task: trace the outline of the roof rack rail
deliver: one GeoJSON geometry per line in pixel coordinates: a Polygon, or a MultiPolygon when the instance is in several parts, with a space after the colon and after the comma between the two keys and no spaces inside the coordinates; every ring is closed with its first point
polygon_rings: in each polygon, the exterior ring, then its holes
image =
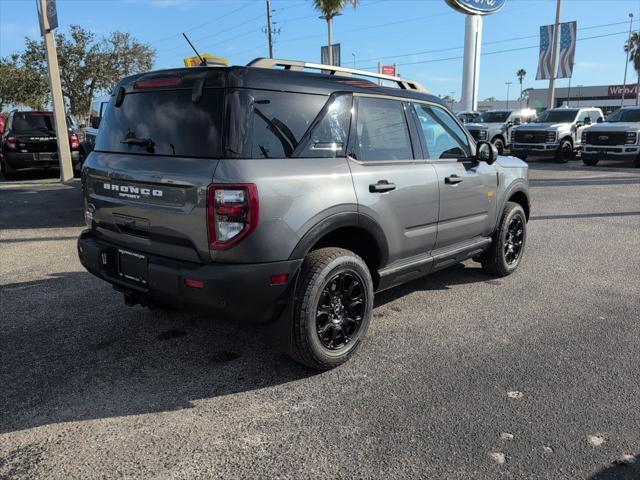
{"type": "Polygon", "coordinates": [[[331,75],[350,77],[356,75],[394,82],[402,89],[409,90],[413,90],[424,93],[428,93],[428,90],[418,82],[405,78],[349,68],[313,63],[302,61],[278,59],[264,58],[257,58],[246,65],[250,67],[273,69],[277,67],[284,67],[285,70],[300,71],[307,69],[324,71],[331,75]]]}

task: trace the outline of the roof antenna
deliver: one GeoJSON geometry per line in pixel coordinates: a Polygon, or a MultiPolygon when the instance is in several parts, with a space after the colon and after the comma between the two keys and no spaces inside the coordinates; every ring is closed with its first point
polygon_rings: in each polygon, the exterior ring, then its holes
{"type": "Polygon", "coordinates": [[[183,32],[182,34],[190,46],[196,54],[198,58],[199,58],[201,62],[200,66],[206,66],[207,64],[205,59],[201,56],[192,43],[185,33],[183,32]]]}

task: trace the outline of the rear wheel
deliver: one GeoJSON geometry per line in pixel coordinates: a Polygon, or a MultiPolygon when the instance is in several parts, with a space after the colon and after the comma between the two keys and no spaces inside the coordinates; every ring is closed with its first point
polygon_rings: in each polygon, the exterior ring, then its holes
{"type": "Polygon", "coordinates": [[[373,283],[367,265],[360,257],[351,251],[339,248],[323,248],[309,253],[305,259],[301,271],[296,297],[293,328],[293,355],[296,360],[312,368],[326,370],[333,368],[347,361],[356,351],[367,331],[373,308],[373,283]]]}
{"type": "Polygon", "coordinates": [[[583,154],[582,156],[582,160],[585,165],[590,166],[595,166],[599,161],[600,160],[596,157],[586,156],[583,154]]]}
{"type": "Polygon", "coordinates": [[[523,255],[526,242],[526,229],[527,225],[525,213],[521,205],[513,202],[507,202],[497,229],[493,236],[491,245],[489,249],[481,255],[479,259],[485,271],[494,275],[501,276],[505,276],[509,275],[515,271],[519,264],[523,255]]]}
{"type": "Polygon", "coordinates": [[[0,158],[0,170],[5,180],[14,180],[16,177],[16,172],[12,168],[7,165],[4,159],[5,158],[0,158]]]}
{"type": "Polygon", "coordinates": [[[555,158],[557,162],[562,163],[566,163],[574,158],[574,153],[572,141],[568,139],[562,140],[558,149],[556,153],[556,157],[555,158]]]}

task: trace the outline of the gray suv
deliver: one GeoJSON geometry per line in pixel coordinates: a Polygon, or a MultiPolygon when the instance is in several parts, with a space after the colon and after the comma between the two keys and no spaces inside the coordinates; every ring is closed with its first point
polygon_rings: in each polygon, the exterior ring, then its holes
{"type": "Polygon", "coordinates": [[[193,307],[233,321],[267,325],[272,338],[298,361],[317,369],[330,369],[349,359],[361,343],[372,316],[374,294],[473,257],[488,273],[503,276],[514,272],[523,257],[529,213],[528,170],[525,162],[511,157],[498,158],[495,147],[485,142],[476,143],[441,101],[412,80],[302,62],[259,59],[244,67],[208,67],[159,71],[124,78],[115,89],[104,113],[94,149],[84,164],[82,179],[87,226],[78,240],[79,259],[89,271],[113,285],[130,305],[193,307]],[[379,81],[395,83],[397,88],[377,85],[379,81]],[[321,70],[326,73],[308,73],[307,69],[321,70]]]}

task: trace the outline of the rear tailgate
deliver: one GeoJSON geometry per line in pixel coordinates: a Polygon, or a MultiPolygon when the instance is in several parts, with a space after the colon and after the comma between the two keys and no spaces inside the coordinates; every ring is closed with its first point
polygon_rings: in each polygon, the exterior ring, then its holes
{"type": "Polygon", "coordinates": [[[207,188],[213,177],[218,161],[210,159],[176,159],[172,157],[160,156],[151,157],[93,152],[90,157],[90,163],[85,170],[85,196],[92,212],[95,232],[98,236],[121,247],[166,257],[200,263],[209,260],[209,247],[207,221],[207,188]]]}
{"type": "Polygon", "coordinates": [[[89,156],[84,165],[83,176],[87,206],[96,235],[120,248],[174,259],[201,263],[210,262],[207,215],[207,187],[212,181],[221,153],[221,133],[224,90],[220,88],[205,88],[201,96],[194,101],[191,88],[160,88],[144,89],[135,87],[128,91],[120,105],[113,96],[101,123],[94,151],[89,156]]]}
{"type": "Polygon", "coordinates": [[[24,133],[20,133],[15,135],[17,142],[17,148],[19,152],[26,153],[53,153],[57,152],[57,142],[55,133],[48,134],[40,132],[26,132],[24,133]]]}

